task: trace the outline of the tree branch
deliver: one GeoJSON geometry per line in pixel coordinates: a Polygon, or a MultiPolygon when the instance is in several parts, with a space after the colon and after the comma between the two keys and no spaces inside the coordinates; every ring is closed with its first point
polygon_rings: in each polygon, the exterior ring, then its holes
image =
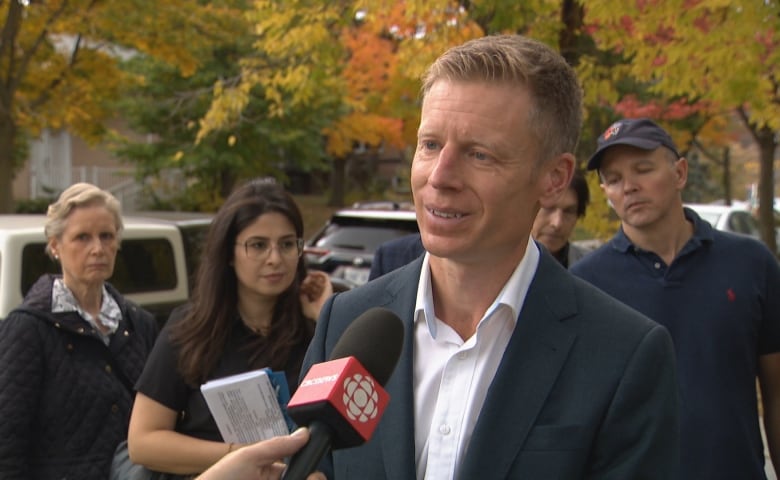
{"type": "MultiPolygon", "coordinates": [[[[66,73],[71,70],[76,63],[82,40],[82,35],[78,33],[67,66],[49,83],[48,87],[42,89],[41,94],[35,99],[30,102],[30,105],[33,110],[37,109],[51,98],[53,90],[63,82],[66,76],[66,73]]],[[[88,12],[98,3],[98,0],[94,0],[86,7],[85,11],[88,12]]],[[[67,0],[62,4],[65,5],[67,0]]]]}
{"type": "Polygon", "coordinates": [[[20,59],[19,66],[15,73],[9,70],[9,84],[8,88],[14,91],[26,74],[30,63],[35,56],[41,46],[48,37],[50,27],[64,12],[68,6],[68,1],[64,0],[56,11],[52,12],[51,16],[49,17],[30,48],[24,50],[24,54],[20,59]]]}

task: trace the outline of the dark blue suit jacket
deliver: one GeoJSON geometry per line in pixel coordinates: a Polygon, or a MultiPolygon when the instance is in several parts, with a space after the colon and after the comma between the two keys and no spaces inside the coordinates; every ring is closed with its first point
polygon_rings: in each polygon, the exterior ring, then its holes
{"type": "Polygon", "coordinates": [[[368,280],[372,280],[384,274],[397,269],[411,262],[421,256],[425,251],[422,243],[420,234],[416,233],[397,238],[383,243],[375,251],[368,280]]]}
{"type": "MultiPolygon", "coordinates": [[[[535,479],[669,479],[678,462],[678,405],[673,346],[666,329],[565,271],[550,255],[541,255],[539,267],[530,287],[513,334],[491,384],[457,478],[487,480],[512,478],[535,479]]],[[[324,305],[302,369],[305,373],[312,364],[327,360],[336,342],[352,320],[373,306],[383,306],[395,312],[405,325],[404,345],[399,363],[385,386],[392,399],[372,439],[362,446],[333,452],[320,467],[332,480],[414,480],[415,476],[413,377],[413,314],[422,258],[410,264],[355,289],[335,295],[324,305]]]]}

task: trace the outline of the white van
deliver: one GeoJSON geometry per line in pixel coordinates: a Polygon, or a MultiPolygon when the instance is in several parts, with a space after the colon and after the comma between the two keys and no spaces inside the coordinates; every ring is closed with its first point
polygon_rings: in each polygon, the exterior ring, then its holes
{"type": "MultiPolygon", "coordinates": [[[[123,215],[124,231],[113,275],[109,281],[126,297],[153,313],[161,326],[165,322],[171,310],[188,299],[189,291],[187,265],[181,231],[175,222],[164,220],[123,215]]],[[[15,215],[0,215],[0,319],[5,318],[11,310],[20,305],[26,293],[42,273],[60,273],[59,265],[48,257],[45,252],[46,239],[44,233],[45,215],[15,215]]]]}

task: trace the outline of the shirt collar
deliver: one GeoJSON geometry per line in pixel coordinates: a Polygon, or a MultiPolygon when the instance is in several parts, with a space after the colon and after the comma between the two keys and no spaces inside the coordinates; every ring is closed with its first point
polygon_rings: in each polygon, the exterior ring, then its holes
{"type": "MultiPolygon", "coordinates": [[[[94,320],[91,315],[82,309],[72,292],[65,284],[61,278],[56,278],[53,283],[52,290],[52,313],[67,312],[75,312],[90,323],[94,325],[94,320]]],[[[122,317],[120,308],[116,301],[108,292],[104,284],[102,288],[102,301],[99,316],[102,323],[108,328],[111,333],[115,331],[122,317]]]]}
{"type": "MultiPolygon", "coordinates": [[[[712,242],[714,229],[707,221],[702,220],[698,214],[688,207],[684,207],[683,210],[686,220],[692,222],[694,229],[692,237],[688,242],[683,250],[687,250],[690,248],[695,248],[703,244],[712,242]]],[[[629,238],[625,233],[622,224],[611,243],[613,249],[625,253],[636,248],[629,238]]]]}
{"type": "MultiPolygon", "coordinates": [[[[539,247],[533,239],[529,238],[525,253],[512,274],[494,301],[480,320],[480,324],[502,305],[510,308],[512,321],[516,324],[517,319],[525,298],[538,266],[540,257],[539,247]]],[[[425,321],[432,338],[436,338],[437,332],[435,315],[432,296],[431,275],[429,265],[430,254],[426,252],[424,256],[417,292],[415,307],[415,322],[425,321]]]]}

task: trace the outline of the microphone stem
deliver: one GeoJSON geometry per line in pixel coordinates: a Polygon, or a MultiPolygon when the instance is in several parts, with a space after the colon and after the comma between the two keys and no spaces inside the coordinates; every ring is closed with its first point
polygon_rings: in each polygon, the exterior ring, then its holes
{"type": "Polygon", "coordinates": [[[293,455],[287,467],[282,475],[282,480],[305,480],[309,474],[315,471],[321,460],[328,452],[331,448],[332,430],[323,422],[315,420],[308,425],[310,436],[309,440],[303,448],[293,455]]]}

